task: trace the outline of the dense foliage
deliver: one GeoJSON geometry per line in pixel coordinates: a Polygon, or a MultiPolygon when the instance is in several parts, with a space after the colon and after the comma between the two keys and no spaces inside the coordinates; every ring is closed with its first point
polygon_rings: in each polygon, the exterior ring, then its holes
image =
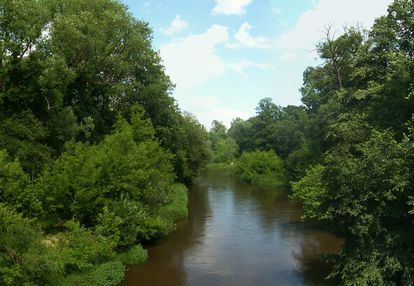
{"type": "Polygon", "coordinates": [[[235,173],[242,179],[248,182],[261,186],[273,186],[282,185],[285,181],[284,164],[282,160],[276,155],[274,151],[255,151],[251,152],[244,152],[239,159],[236,164],[235,169],[235,173]]]}
{"type": "Polygon", "coordinates": [[[310,67],[304,72],[304,83],[301,90],[303,106],[279,107],[268,98],[261,100],[257,108],[257,115],[247,120],[235,119],[226,134],[236,141],[241,155],[257,150],[276,152],[285,162],[287,174],[292,183],[292,198],[302,202],[304,210],[303,218],[316,221],[343,236],[346,242],[340,254],[333,257],[334,267],[332,274],[344,285],[413,285],[414,277],[414,132],[414,2],[410,0],[395,0],[389,7],[387,15],[378,18],[370,31],[364,31],[357,28],[348,28],[337,38],[332,37],[333,32],[328,29],[324,40],[317,47],[322,65],[310,67]]]}
{"type": "Polygon", "coordinates": [[[321,166],[311,167],[304,178],[293,185],[294,192],[293,196],[303,202],[306,217],[319,220],[335,231],[341,232],[346,237],[346,243],[340,255],[334,258],[335,264],[333,275],[339,277],[344,285],[412,285],[414,277],[413,222],[410,203],[413,192],[412,121],[414,110],[413,92],[414,66],[414,43],[411,35],[414,31],[414,2],[405,0],[397,0],[388,8],[388,15],[378,18],[370,32],[349,29],[337,39],[332,39],[328,32],[326,41],[319,46],[320,55],[324,62],[323,66],[307,69],[304,77],[303,98],[310,120],[319,127],[318,141],[323,151],[320,156],[321,166]]]}
{"type": "Polygon", "coordinates": [[[216,163],[234,163],[235,160],[238,154],[238,146],[236,142],[233,138],[228,135],[228,131],[226,126],[222,123],[215,120],[212,122],[212,126],[209,132],[209,138],[211,153],[212,153],[211,158],[211,162],[216,163]]]}
{"type": "Polygon", "coordinates": [[[370,31],[348,28],[336,39],[329,30],[318,48],[322,65],[305,70],[301,106],[280,107],[267,98],[259,102],[256,116],[247,120],[235,119],[229,129],[215,121],[209,135],[193,116],[181,113],[170,95],[173,85],[165,74],[159,55],[151,46],[151,31],[147,23],[134,19],[117,0],[0,0],[0,285],[116,285],[124,276],[124,264],[142,262],[147,256],[139,243],[165,235],[173,229],[175,220],[186,216],[187,192],[182,183],[189,183],[206,161],[211,150],[213,162],[234,164],[237,173],[249,182],[260,183],[265,177],[280,181],[284,173],[292,182],[292,198],[303,203],[305,219],[315,220],[347,238],[343,250],[334,259],[334,275],[345,285],[412,285],[414,280],[414,32],[414,3],[410,0],[395,0],[385,16],[378,18],[370,31]]]}
{"type": "Polygon", "coordinates": [[[208,158],[207,132],[192,115],[181,113],[171,95],[173,85],[165,74],[159,55],[151,46],[151,31],[148,24],[133,18],[124,5],[115,0],[0,0],[0,285],[116,285],[124,278],[124,265],[142,262],[148,256],[139,243],[162,236],[173,230],[175,221],[187,215],[187,190],[181,183],[190,183],[208,158]]]}

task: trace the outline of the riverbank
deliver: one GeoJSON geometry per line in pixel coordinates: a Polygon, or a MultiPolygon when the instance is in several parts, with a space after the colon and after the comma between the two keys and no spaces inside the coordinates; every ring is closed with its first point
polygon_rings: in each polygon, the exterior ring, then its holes
{"type": "MultiPolygon", "coordinates": [[[[113,286],[117,285],[123,281],[128,267],[135,266],[144,263],[148,260],[148,254],[147,250],[143,248],[141,244],[137,244],[116,254],[110,260],[100,264],[95,265],[87,271],[70,275],[62,282],[61,286],[113,286]]],[[[157,238],[166,236],[176,229],[176,222],[188,216],[188,210],[187,206],[188,200],[188,190],[183,184],[175,184],[170,192],[169,203],[164,206],[160,209],[160,217],[159,221],[164,223],[158,227],[155,220],[152,228],[159,233],[157,238]]]]}

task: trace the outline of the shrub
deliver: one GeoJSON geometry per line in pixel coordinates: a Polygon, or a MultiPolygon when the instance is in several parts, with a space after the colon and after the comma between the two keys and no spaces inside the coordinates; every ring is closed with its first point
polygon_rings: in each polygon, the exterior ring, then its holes
{"type": "Polygon", "coordinates": [[[293,193],[290,198],[300,201],[303,205],[303,209],[304,213],[302,217],[304,219],[313,219],[318,218],[319,212],[319,208],[326,192],[326,187],[322,181],[322,177],[325,167],[321,165],[317,165],[307,169],[306,174],[302,179],[297,182],[293,182],[292,187],[293,193]]]}
{"type": "Polygon", "coordinates": [[[215,163],[229,163],[233,161],[236,157],[238,153],[238,146],[236,142],[233,138],[227,138],[225,139],[219,139],[217,143],[216,144],[212,160],[215,163]]]}
{"type": "Polygon", "coordinates": [[[67,144],[67,150],[50,166],[46,170],[38,180],[35,187],[37,196],[44,206],[45,214],[43,218],[44,227],[48,229],[61,228],[65,221],[75,218],[83,225],[90,228],[94,227],[101,233],[123,248],[129,247],[140,241],[147,240],[168,233],[170,223],[160,218],[160,209],[168,204],[171,190],[174,183],[173,167],[171,163],[172,155],[163,149],[159,143],[152,139],[152,129],[143,123],[142,114],[132,114],[131,124],[120,118],[111,134],[106,136],[100,144],[90,145],[81,143],[67,144]],[[113,224],[117,227],[111,227],[107,224],[113,224]]]}
{"type": "Polygon", "coordinates": [[[187,190],[186,186],[180,184],[176,184],[171,187],[170,199],[169,197],[170,203],[162,208],[160,212],[162,217],[172,220],[174,222],[180,219],[187,217],[188,213],[187,202],[188,204],[188,197],[187,190]]]}
{"type": "Polygon", "coordinates": [[[67,229],[65,232],[58,233],[57,235],[50,237],[50,241],[56,241],[56,244],[51,246],[49,250],[54,250],[60,253],[61,258],[60,259],[65,268],[66,273],[69,274],[76,272],[81,272],[88,271],[96,265],[106,262],[113,259],[115,255],[113,242],[110,240],[95,234],[91,231],[81,226],[78,222],[72,221],[68,221],[65,225],[67,229]]]}
{"type": "Polygon", "coordinates": [[[62,286],[114,286],[119,284],[124,279],[125,275],[125,268],[121,261],[112,261],[110,262],[104,263],[98,266],[92,270],[81,274],[77,274],[69,276],[65,281],[62,286]]]}
{"type": "Polygon", "coordinates": [[[38,285],[56,285],[57,281],[61,276],[63,269],[56,257],[52,257],[47,248],[42,242],[42,234],[39,228],[33,222],[33,221],[23,217],[13,209],[0,204],[0,285],[8,286],[29,284],[38,285]]]}
{"type": "Polygon", "coordinates": [[[284,164],[281,158],[273,151],[254,151],[252,152],[244,152],[236,164],[235,173],[242,179],[250,183],[256,184],[262,186],[273,186],[282,185],[286,183],[284,168],[284,164]]]}
{"type": "Polygon", "coordinates": [[[148,258],[148,252],[139,244],[132,247],[127,251],[124,252],[117,255],[118,260],[122,262],[125,265],[134,265],[139,264],[145,262],[148,258]]]}
{"type": "Polygon", "coordinates": [[[6,151],[0,149],[0,202],[4,203],[11,206],[19,212],[22,212],[25,217],[33,217],[37,215],[41,212],[41,205],[33,193],[29,176],[24,172],[19,161],[16,160],[12,161],[9,157],[6,151]]]}

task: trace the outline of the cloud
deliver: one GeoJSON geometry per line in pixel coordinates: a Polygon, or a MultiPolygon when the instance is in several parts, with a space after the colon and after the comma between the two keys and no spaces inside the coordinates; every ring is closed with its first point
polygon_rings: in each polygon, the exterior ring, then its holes
{"type": "Polygon", "coordinates": [[[253,1],[251,0],[216,0],[216,5],[213,10],[213,14],[235,15],[237,15],[242,14],[246,12],[246,7],[253,1]]]}
{"type": "Polygon", "coordinates": [[[222,121],[229,128],[232,120],[237,117],[247,119],[252,116],[254,112],[245,112],[245,111],[226,106],[225,107],[220,97],[214,96],[206,96],[200,95],[196,96],[190,92],[178,93],[180,94],[175,94],[176,99],[180,102],[180,106],[183,111],[191,111],[192,114],[194,114],[201,124],[208,128],[210,128],[213,120],[217,120],[222,121]]]}
{"type": "Polygon", "coordinates": [[[388,6],[393,0],[350,0],[346,1],[340,0],[321,0],[313,2],[313,7],[308,10],[301,15],[294,28],[284,33],[277,41],[278,47],[284,49],[298,49],[310,51],[315,49],[315,45],[325,36],[323,32],[327,26],[331,26],[333,31],[341,32],[345,26],[354,26],[359,24],[366,28],[370,28],[374,22],[375,18],[386,13],[388,6]]]}
{"type": "Polygon", "coordinates": [[[176,16],[171,23],[169,27],[165,28],[162,29],[162,32],[170,36],[173,36],[182,32],[187,29],[188,29],[188,22],[182,19],[180,15],[176,15],[176,16]]]}
{"type": "Polygon", "coordinates": [[[160,48],[160,53],[167,73],[171,78],[173,82],[177,85],[177,89],[184,89],[188,90],[198,86],[208,80],[216,77],[225,73],[226,69],[226,65],[216,53],[216,49],[219,45],[227,42],[229,39],[228,27],[217,25],[212,25],[205,33],[192,35],[178,41],[167,44],[160,48]]]}
{"type": "Polygon", "coordinates": [[[179,90],[191,90],[201,85],[207,81],[222,75],[229,71],[233,71],[239,73],[243,73],[245,69],[249,68],[268,69],[272,67],[267,64],[250,61],[245,59],[237,62],[228,63],[217,54],[217,48],[221,45],[229,45],[229,33],[227,27],[218,25],[212,25],[207,31],[201,34],[191,35],[183,39],[166,44],[160,48],[160,52],[166,71],[179,90]]]}
{"type": "Polygon", "coordinates": [[[238,62],[228,65],[229,68],[234,71],[239,73],[243,73],[243,71],[247,68],[252,67],[262,69],[269,69],[272,67],[268,64],[254,62],[247,60],[243,60],[239,62],[238,62]]]}
{"type": "Polygon", "coordinates": [[[193,106],[197,106],[203,110],[206,110],[214,108],[218,106],[220,102],[220,101],[218,98],[209,96],[199,96],[195,97],[193,96],[189,96],[186,101],[187,105],[193,106]]]}
{"type": "Polygon", "coordinates": [[[290,51],[284,51],[286,52],[282,52],[282,54],[280,60],[284,62],[292,62],[296,61],[298,57],[297,53],[290,51]]]}
{"type": "Polygon", "coordinates": [[[238,110],[236,110],[229,108],[213,108],[209,110],[209,114],[205,118],[201,114],[200,122],[209,127],[211,126],[212,118],[214,121],[214,119],[218,120],[222,122],[229,128],[231,124],[231,121],[236,118],[241,118],[245,120],[254,115],[251,113],[238,110]]]}
{"type": "Polygon", "coordinates": [[[229,48],[241,48],[239,47],[251,48],[268,49],[273,47],[274,46],[273,42],[269,39],[261,36],[255,37],[250,34],[250,30],[254,27],[247,22],[246,22],[241,25],[241,26],[238,31],[235,35],[235,39],[237,40],[237,43],[233,43],[226,45],[229,48]]]}

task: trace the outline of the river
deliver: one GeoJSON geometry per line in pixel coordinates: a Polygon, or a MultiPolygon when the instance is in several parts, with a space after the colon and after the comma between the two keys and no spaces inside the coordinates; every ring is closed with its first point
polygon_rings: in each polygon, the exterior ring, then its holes
{"type": "Polygon", "coordinates": [[[300,221],[301,209],[289,200],[284,190],[261,190],[217,171],[211,171],[198,178],[190,189],[189,206],[189,217],[178,225],[177,229],[166,238],[147,246],[149,259],[147,263],[130,268],[123,286],[199,286],[232,285],[236,286],[253,285],[257,286],[336,285],[335,281],[328,282],[323,278],[329,273],[330,267],[321,259],[321,254],[330,254],[339,252],[342,241],[332,234],[316,230],[300,221]]]}

